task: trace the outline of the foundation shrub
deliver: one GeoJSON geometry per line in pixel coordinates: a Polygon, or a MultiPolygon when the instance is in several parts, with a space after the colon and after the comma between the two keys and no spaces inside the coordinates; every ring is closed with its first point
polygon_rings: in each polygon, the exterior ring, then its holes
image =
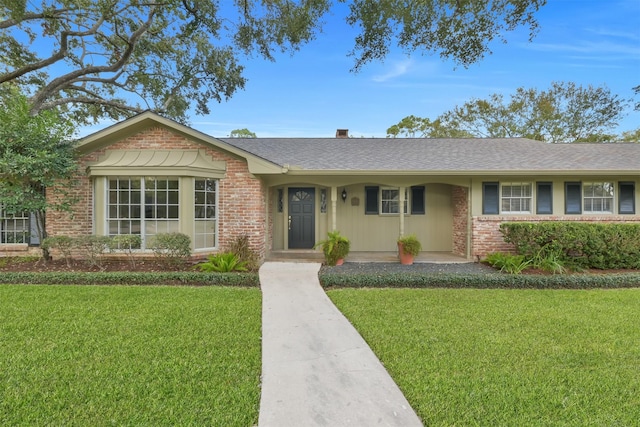
{"type": "Polygon", "coordinates": [[[141,248],[141,235],[116,235],[111,238],[111,242],[110,249],[123,251],[127,256],[128,263],[134,269],[136,265],[136,259],[134,255],[134,251],[141,248]]]}
{"type": "Polygon", "coordinates": [[[191,256],[190,238],[185,234],[175,232],[177,233],[160,233],[154,236],[151,240],[149,247],[157,258],[168,265],[183,265],[191,256]]]}
{"type": "Polygon", "coordinates": [[[259,287],[259,279],[257,273],[241,273],[227,274],[192,272],[147,272],[143,273],[125,272],[6,272],[0,275],[0,283],[7,284],[94,285],[176,285],[201,286],[226,286],[259,287]]]}
{"type": "Polygon", "coordinates": [[[51,251],[53,249],[58,250],[66,262],[67,266],[71,265],[72,258],[72,254],[74,249],[77,245],[76,240],[68,236],[60,235],[62,236],[57,236],[49,237],[45,238],[42,243],[42,249],[47,251],[51,251]]]}
{"type": "Polygon", "coordinates": [[[421,274],[391,273],[382,275],[365,273],[350,275],[333,274],[327,273],[319,276],[322,286],[326,288],[346,287],[351,288],[461,288],[484,289],[498,288],[513,289],[594,289],[599,288],[610,289],[636,287],[640,287],[640,273],[594,274],[544,275],[483,274],[421,274]]]}
{"type": "Polygon", "coordinates": [[[527,259],[533,259],[537,256],[545,257],[550,253],[562,264],[571,268],[584,269],[592,268],[599,269],[640,269],[640,224],[608,223],[552,222],[529,223],[525,222],[509,222],[501,224],[500,229],[503,235],[505,242],[513,244],[518,254],[523,255],[527,259]]]}
{"type": "Polygon", "coordinates": [[[98,267],[99,269],[103,269],[104,257],[105,254],[110,251],[111,245],[111,238],[108,236],[86,235],[88,236],[82,236],[74,239],[77,248],[78,248],[86,255],[85,262],[92,267],[98,267]]]}

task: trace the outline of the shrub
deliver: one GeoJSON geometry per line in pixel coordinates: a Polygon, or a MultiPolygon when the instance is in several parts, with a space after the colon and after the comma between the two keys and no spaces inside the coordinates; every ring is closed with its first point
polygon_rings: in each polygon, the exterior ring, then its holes
{"type": "Polygon", "coordinates": [[[240,260],[238,256],[230,251],[209,256],[207,262],[201,263],[195,266],[200,270],[206,272],[214,272],[225,273],[237,271],[247,271],[246,262],[240,260]]]}
{"type": "Polygon", "coordinates": [[[259,287],[258,273],[241,273],[227,274],[192,272],[153,272],[143,273],[121,272],[4,272],[0,276],[0,283],[7,284],[40,284],[63,285],[177,285],[200,286],[228,286],[259,287]]]}
{"type": "Polygon", "coordinates": [[[257,252],[250,248],[248,236],[247,235],[243,235],[238,237],[233,241],[231,243],[228,248],[228,252],[236,254],[240,262],[244,263],[247,270],[251,271],[255,271],[258,269],[260,261],[259,256],[257,252]]]}
{"type": "Polygon", "coordinates": [[[72,257],[72,252],[77,242],[74,241],[74,239],[68,236],[52,236],[44,239],[41,246],[43,250],[50,251],[51,249],[55,249],[59,251],[64,259],[68,267],[72,266],[71,265],[72,257]]]}
{"type": "Polygon", "coordinates": [[[141,248],[141,235],[132,235],[117,235],[112,237],[111,242],[111,250],[121,250],[126,253],[129,264],[134,269],[136,265],[134,253],[134,250],[141,248]]]}
{"type": "Polygon", "coordinates": [[[89,266],[94,267],[94,266],[102,270],[103,268],[104,255],[112,246],[110,236],[105,236],[90,235],[78,237],[74,240],[79,248],[88,256],[85,259],[89,266]]]}
{"type": "Polygon", "coordinates": [[[353,274],[341,274],[321,273],[319,277],[321,285],[326,288],[339,287],[364,288],[458,288],[485,289],[494,288],[517,289],[583,289],[606,288],[610,289],[634,287],[640,286],[640,273],[600,274],[538,275],[486,274],[422,274],[390,273],[382,275],[373,273],[353,274]]]}
{"type": "Polygon", "coordinates": [[[612,269],[640,269],[640,224],[598,223],[588,223],[564,221],[550,221],[537,223],[517,222],[509,222],[501,224],[500,229],[503,234],[505,242],[513,244],[518,254],[524,255],[528,259],[533,259],[540,251],[554,253],[558,261],[567,266],[581,268],[612,269]]]}
{"type": "Polygon", "coordinates": [[[149,247],[154,253],[154,255],[165,263],[174,266],[184,264],[191,255],[190,238],[185,234],[175,232],[177,233],[159,233],[149,240],[151,240],[149,247]]]}

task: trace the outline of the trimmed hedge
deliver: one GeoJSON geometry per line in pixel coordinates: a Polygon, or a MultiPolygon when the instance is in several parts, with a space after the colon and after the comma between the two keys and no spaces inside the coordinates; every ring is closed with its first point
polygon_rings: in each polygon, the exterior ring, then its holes
{"type": "Polygon", "coordinates": [[[501,224],[500,230],[503,234],[505,242],[513,244],[518,254],[523,255],[528,259],[533,258],[542,251],[547,251],[556,254],[564,265],[582,268],[609,269],[640,269],[640,224],[634,223],[605,223],[557,222],[509,222],[501,224]]]}
{"type": "Polygon", "coordinates": [[[339,287],[360,288],[368,287],[373,288],[471,288],[478,289],[499,288],[522,289],[566,289],[619,288],[640,287],[640,273],[592,274],[546,275],[479,274],[415,274],[399,273],[373,274],[364,273],[351,275],[341,274],[319,274],[321,285],[325,288],[339,287]]]}
{"type": "Polygon", "coordinates": [[[0,276],[0,284],[47,284],[80,285],[169,285],[192,286],[226,286],[259,287],[258,273],[213,273],[191,272],[169,272],[147,273],[125,272],[3,272],[0,276]]]}

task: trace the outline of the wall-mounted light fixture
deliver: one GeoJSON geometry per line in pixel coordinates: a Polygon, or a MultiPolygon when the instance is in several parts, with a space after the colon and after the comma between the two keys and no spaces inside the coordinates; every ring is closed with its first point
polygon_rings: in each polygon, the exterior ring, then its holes
{"type": "Polygon", "coordinates": [[[344,188],[341,194],[341,197],[344,203],[345,201],[346,203],[347,195],[346,188],[345,190],[344,188]]]}

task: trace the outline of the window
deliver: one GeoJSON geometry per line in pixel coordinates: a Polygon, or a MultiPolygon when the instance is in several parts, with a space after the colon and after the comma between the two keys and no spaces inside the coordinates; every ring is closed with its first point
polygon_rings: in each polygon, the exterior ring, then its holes
{"type": "Polygon", "coordinates": [[[0,243],[29,243],[30,228],[29,223],[29,214],[26,212],[15,214],[6,213],[0,205],[0,243]]]}
{"type": "MultiPolygon", "coordinates": [[[[381,188],[381,214],[398,214],[400,207],[400,190],[396,188],[381,188]]],[[[404,212],[406,215],[407,211],[407,194],[405,189],[404,212]]]]}
{"type": "Polygon", "coordinates": [[[582,214],[581,186],[581,182],[565,182],[565,214],[582,214]]]}
{"type": "Polygon", "coordinates": [[[411,189],[411,214],[425,214],[425,186],[412,186],[411,189]]]}
{"type": "Polygon", "coordinates": [[[107,218],[108,232],[110,236],[126,234],[132,234],[141,235],[143,243],[142,247],[145,248],[149,238],[159,233],[179,232],[179,190],[178,179],[147,177],[149,178],[117,178],[109,179],[108,192],[108,207],[107,218]]]}
{"type": "Polygon", "coordinates": [[[194,183],[194,211],[195,215],[194,236],[194,248],[196,249],[216,247],[217,211],[217,180],[211,179],[196,179],[194,183]]]}
{"type": "MultiPolygon", "coordinates": [[[[399,214],[399,207],[400,203],[399,198],[399,188],[380,188],[376,186],[365,186],[365,215],[392,214],[399,214]]],[[[404,213],[408,214],[408,207],[411,206],[411,214],[425,214],[425,186],[414,186],[405,190],[404,213]]]]}
{"type": "Polygon", "coordinates": [[[619,214],[635,214],[635,182],[619,182],[619,214]]]}
{"type": "Polygon", "coordinates": [[[284,190],[282,189],[278,189],[277,192],[277,211],[278,213],[282,213],[283,212],[284,204],[284,190]]]}
{"type": "Polygon", "coordinates": [[[537,182],[536,201],[536,214],[553,214],[553,188],[551,182],[537,182]]]}
{"type": "Polygon", "coordinates": [[[365,189],[365,214],[368,215],[374,214],[375,215],[379,214],[378,201],[379,187],[366,186],[365,189]]]}
{"type": "Polygon", "coordinates": [[[493,214],[499,214],[499,182],[485,182],[482,184],[483,192],[483,200],[482,211],[484,215],[493,214]]]}
{"type": "Polygon", "coordinates": [[[583,186],[584,208],[584,212],[589,213],[613,213],[614,188],[614,184],[610,182],[600,182],[596,183],[584,183],[583,186]]]}
{"type": "Polygon", "coordinates": [[[506,183],[501,186],[502,193],[501,204],[502,212],[507,213],[530,213],[531,200],[532,194],[532,187],[530,183],[506,183]]]}

